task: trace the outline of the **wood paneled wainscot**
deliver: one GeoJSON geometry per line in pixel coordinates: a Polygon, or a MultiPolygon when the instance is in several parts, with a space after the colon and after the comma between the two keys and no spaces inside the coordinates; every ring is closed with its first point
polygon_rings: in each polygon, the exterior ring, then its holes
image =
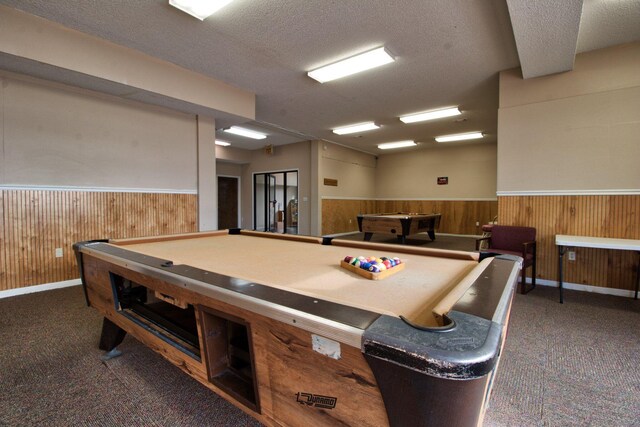
{"type": "Polygon", "coordinates": [[[182,233],[197,231],[197,195],[191,194],[68,191],[36,190],[0,190],[0,291],[41,284],[77,279],[79,275],[72,248],[74,242],[99,238],[121,238],[182,233]],[[56,248],[62,248],[62,257],[56,257],[56,248]]]}
{"type": "MultiPolygon", "coordinates": [[[[640,195],[577,195],[575,196],[499,196],[498,223],[506,225],[530,226],[537,228],[537,277],[557,282],[558,256],[554,238],[557,234],[630,239],[640,239],[640,195]]],[[[638,255],[631,251],[615,251],[587,248],[575,248],[576,262],[565,260],[564,267],[564,282],[589,285],[599,287],[634,290],[638,255]]]]}
{"type": "Polygon", "coordinates": [[[356,218],[358,214],[367,214],[401,212],[422,213],[442,213],[440,226],[437,232],[444,233],[470,235],[482,235],[481,226],[493,220],[498,211],[498,202],[489,200],[372,200],[322,199],[322,235],[358,231],[356,218]]]}

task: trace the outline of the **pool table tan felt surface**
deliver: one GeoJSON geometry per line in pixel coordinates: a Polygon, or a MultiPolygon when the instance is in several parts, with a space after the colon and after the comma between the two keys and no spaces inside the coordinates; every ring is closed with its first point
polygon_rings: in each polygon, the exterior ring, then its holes
{"type": "Polygon", "coordinates": [[[473,255],[469,254],[467,259],[461,259],[437,257],[438,251],[424,251],[416,250],[411,254],[399,252],[397,247],[385,247],[378,249],[353,248],[321,244],[321,239],[301,247],[299,242],[282,239],[256,238],[250,235],[235,236],[223,233],[217,235],[137,244],[130,242],[123,246],[129,250],[159,258],[172,260],[174,264],[183,264],[229,276],[334,302],[394,316],[403,316],[416,322],[436,326],[436,320],[430,316],[432,309],[460,283],[470,285],[472,281],[462,279],[476,278],[484,268],[473,255]],[[380,281],[371,281],[340,267],[340,261],[347,255],[400,257],[406,265],[402,271],[380,281]]]}

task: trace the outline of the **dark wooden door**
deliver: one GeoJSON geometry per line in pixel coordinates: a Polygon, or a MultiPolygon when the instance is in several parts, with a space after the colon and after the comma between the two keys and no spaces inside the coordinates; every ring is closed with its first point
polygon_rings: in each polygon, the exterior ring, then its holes
{"type": "Polygon", "coordinates": [[[218,176],[218,228],[221,229],[234,228],[239,226],[238,221],[238,189],[239,179],[236,177],[228,177],[218,176]]]}

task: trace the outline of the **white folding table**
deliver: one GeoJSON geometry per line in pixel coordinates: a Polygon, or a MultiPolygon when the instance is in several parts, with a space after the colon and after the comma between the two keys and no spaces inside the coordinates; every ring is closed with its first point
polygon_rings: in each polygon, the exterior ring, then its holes
{"type": "Polygon", "coordinates": [[[640,285],[640,240],[628,239],[606,238],[582,236],[564,235],[555,235],[555,242],[558,249],[558,277],[560,297],[560,303],[563,303],[563,258],[566,248],[575,247],[580,247],[619,250],[627,250],[636,251],[639,256],[635,289],[635,299],[638,299],[638,292],[640,285]]]}

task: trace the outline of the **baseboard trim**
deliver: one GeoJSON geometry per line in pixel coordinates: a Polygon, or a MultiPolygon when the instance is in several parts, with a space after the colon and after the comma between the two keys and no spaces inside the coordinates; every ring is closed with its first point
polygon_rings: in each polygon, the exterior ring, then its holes
{"type": "MultiPolygon", "coordinates": [[[[609,288],[597,286],[563,282],[563,289],[568,290],[575,290],[585,292],[589,292],[601,294],[633,298],[635,294],[635,290],[629,290],[613,288],[609,288]]],[[[548,286],[558,288],[558,281],[536,278],[536,285],[548,286]]],[[[527,283],[531,283],[531,278],[527,277],[527,283]]]]}
{"type": "Polygon", "coordinates": [[[76,286],[81,284],[81,280],[79,278],[70,280],[45,284],[40,285],[28,286],[23,287],[19,288],[0,291],[0,299],[21,295],[63,288],[67,287],[76,286]]]}
{"type": "Polygon", "coordinates": [[[437,236],[446,236],[459,237],[472,238],[477,239],[482,237],[482,235],[474,235],[464,234],[446,233],[436,233],[436,239],[437,241],[437,236]]]}
{"type": "Polygon", "coordinates": [[[351,235],[356,234],[360,233],[359,232],[357,229],[356,231],[352,231],[340,233],[337,233],[328,235],[324,235],[321,237],[333,238],[351,235]]]}

